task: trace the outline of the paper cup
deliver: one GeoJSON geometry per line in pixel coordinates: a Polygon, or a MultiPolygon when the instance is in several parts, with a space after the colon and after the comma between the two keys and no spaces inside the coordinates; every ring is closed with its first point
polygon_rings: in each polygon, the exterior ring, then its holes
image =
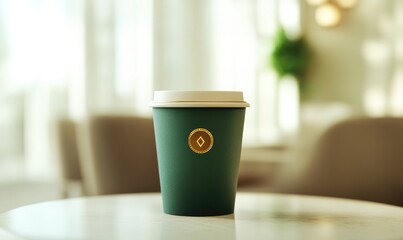
{"type": "Polygon", "coordinates": [[[232,214],[234,210],[235,196],[236,192],[245,113],[245,108],[250,106],[244,101],[242,92],[210,91],[155,91],[154,96],[154,101],[150,104],[153,108],[154,122],[159,171],[164,212],[168,214],[188,216],[206,216],[232,214]]]}

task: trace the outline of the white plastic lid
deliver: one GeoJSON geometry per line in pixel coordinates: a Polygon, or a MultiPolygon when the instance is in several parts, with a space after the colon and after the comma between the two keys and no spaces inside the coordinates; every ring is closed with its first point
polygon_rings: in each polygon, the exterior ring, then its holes
{"type": "Polygon", "coordinates": [[[228,108],[242,108],[249,107],[248,103],[244,101],[243,97],[243,93],[238,91],[154,91],[154,101],[150,103],[150,107],[205,107],[228,108]]]}

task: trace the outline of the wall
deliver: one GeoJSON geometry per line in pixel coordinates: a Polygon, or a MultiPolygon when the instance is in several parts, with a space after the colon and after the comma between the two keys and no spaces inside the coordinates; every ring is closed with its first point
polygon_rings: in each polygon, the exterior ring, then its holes
{"type": "MultiPolygon", "coordinates": [[[[343,18],[340,25],[330,28],[319,27],[314,20],[314,7],[308,5],[305,0],[302,0],[303,24],[304,31],[313,51],[312,65],[307,77],[311,83],[310,87],[311,101],[322,102],[342,102],[351,106],[355,113],[366,113],[376,106],[368,106],[385,102],[383,106],[378,106],[378,111],[376,115],[387,114],[388,103],[393,97],[390,88],[391,78],[398,69],[394,67],[396,55],[392,52],[396,46],[398,35],[397,30],[401,22],[399,18],[400,1],[361,0],[355,8],[343,12],[343,18]],[[369,88],[376,86],[376,94],[369,93],[369,88]]],[[[401,113],[401,109],[396,112],[401,113]]]]}

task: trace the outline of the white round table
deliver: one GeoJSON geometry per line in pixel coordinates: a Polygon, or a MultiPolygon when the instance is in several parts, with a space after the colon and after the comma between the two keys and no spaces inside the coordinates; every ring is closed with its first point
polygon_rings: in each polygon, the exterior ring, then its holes
{"type": "Polygon", "coordinates": [[[344,240],[349,239],[403,239],[403,208],[381,204],[359,201],[341,199],[318,197],[256,193],[237,193],[235,213],[230,215],[211,217],[186,217],[167,215],[162,212],[162,202],[160,194],[129,194],[79,198],[47,202],[21,207],[0,215],[0,236],[9,236],[9,239],[49,240],[60,239],[72,240],[79,239],[109,240],[122,239],[164,239],[175,240],[218,239],[222,240],[229,239],[271,239],[275,240],[294,239],[344,240]]]}

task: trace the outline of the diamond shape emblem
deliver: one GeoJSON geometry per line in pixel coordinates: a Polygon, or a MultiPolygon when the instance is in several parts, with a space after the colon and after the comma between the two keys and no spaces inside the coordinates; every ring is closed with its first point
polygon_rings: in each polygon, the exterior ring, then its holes
{"type": "Polygon", "coordinates": [[[210,131],[204,128],[196,128],[189,134],[188,139],[188,144],[190,149],[194,152],[199,154],[203,154],[208,152],[209,151],[210,151],[213,146],[214,140],[213,136],[210,131]]]}
{"type": "Polygon", "coordinates": [[[200,136],[197,141],[196,141],[200,148],[201,147],[203,146],[205,142],[203,138],[200,136]]]}

